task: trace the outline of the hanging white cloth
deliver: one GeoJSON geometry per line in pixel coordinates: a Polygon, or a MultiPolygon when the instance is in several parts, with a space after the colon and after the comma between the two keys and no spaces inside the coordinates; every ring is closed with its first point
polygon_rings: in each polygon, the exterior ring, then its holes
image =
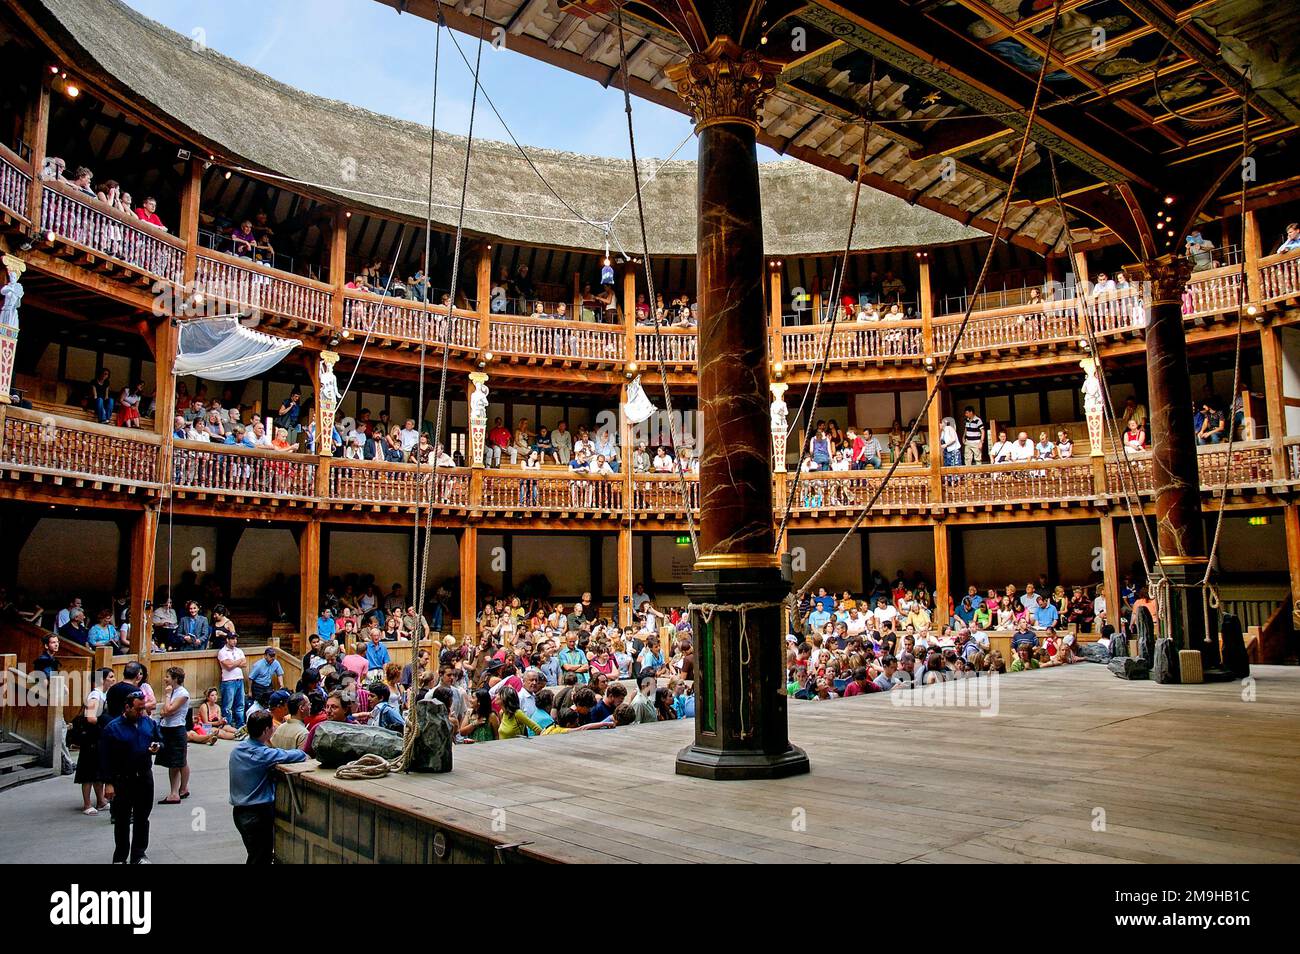
{"type": "Polygon", "coordinates": [[[628,399],[624,406],[624,413],[629,423],[634,425],[639,424],[649,419],[657,411],[655,406],[645,393],[639,375],[628,385],[627,392],[628,399]]]}
{"type": "Polygon", "coordinates": [[[243,326],[237,317],[181,320],[178,338],[178,353],[175,364],[175,375],[193,375],[215,381],[232,381],[245,380],[265,372],[280,362],[288,352],[300,345],[301,341],[268,335],[243,326]]]}

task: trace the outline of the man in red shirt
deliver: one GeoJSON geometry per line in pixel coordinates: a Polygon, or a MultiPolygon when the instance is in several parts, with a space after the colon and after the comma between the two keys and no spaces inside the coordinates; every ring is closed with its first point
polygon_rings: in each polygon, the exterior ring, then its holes
{"type": "Polygon", "coordinates": [[[848,697],[882,691],[868,677],[868,669],[861,667],[854,670],[852,680],[847,683],[843,692],[843,697],[848,697]]]}
{"type": "Polygon", "coordinates": [[[503,452],[510,446],[512,439],[511,432],[504,426],[502,417],[497,417],[492,428],[489,433],[485,456],[485,461],[489,467],[500,467],[503,452]]]}
{"type": "Polygon", "coordinates": [[[135,210],[135,214],[143,221],[161,229],[167,230],[162,221],[156,213],[157,203],[153,195],[145,198],[143,205],[139,208],[135,210]]]}

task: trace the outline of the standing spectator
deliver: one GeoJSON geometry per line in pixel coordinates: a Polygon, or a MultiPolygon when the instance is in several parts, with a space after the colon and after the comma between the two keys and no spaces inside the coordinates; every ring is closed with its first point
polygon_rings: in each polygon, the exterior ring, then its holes
{"type": "Polygon", "coordinates": [[[231,726],[237,729],[243,726],[245,705],[244,694],[244,667],[246,663],[246,656],[237,644],[238,640],[237,634],[227,638],[227,644],[218,653],[217,657],[221,672],[221,704],[224,717],[231,726]]]}
{"type": "Polygon", "coordinates": [[[199,613],[199,607],[196,601],[191,600],[186,603],[186,615],[179,620],[175,635],[175,642],[171,648],[179,650],[207,650],[211,635],[211,627],[209,621],[199,613]]]}
{"type": "Polygon", "coordinates": [[[157,757],[156,764],[169,770],[170,793],[158,804],[179,804],[182,799],[189,797],[189,770],[187,758],[187,718],[189,711],[190,695],[184,684],[185,670],[174,666],[167,669],[165,676],[166,692],[159,719],[160,730],[163,746],[157,757]]]}
{"type": "Polygon", "coordinates": [[[107,667],[99,671],[99,683],[87,696],[84,710],[79,720],[74,720],[73,728],[78,734],[78,759],[73,781],[82,786],[83,803],[82,812],[86,815],[96,815],[109,805],[104,796],[104,776],[100,775],[99,739],[108,721],[106,717],[106,694],[113,684],[115,675],[111,668],[107,667]],[[92,790],[95,796],[95,805],[90,804],[92,790]]]}
{"type": "Polygon", "coordinates": [[[112,863],[148,864],[149,818],[153,805],[154,788],[152,771],[153,756],[162,749],[162,738],[158,725],[145,714],[146,702],[145,694],[137,689],[126,695],[124,712],[104,729],[99,741],[100,775],[105,781],[105,796],[111,802],[110,813],[114,828],[115,848],[112,863]]]}
{"type": "Polygon", "coordinates": [[[275,747],[270,744],[275,728],[270,711],[260,710],[249,716],[247,737],[239,742],[231,754],[228,767],[230,796],[235,824],[245,845],[248,864],[269,864],[273,861],[275,807],[275,765],[305,762],[308,754],[300,749],[292,750],[275,747]]]}
{"type": "Polygon", "coordinates": [[[278,650],[273,646],[267,646],[262,659],[252,665],[249,675],[251,693],[255,701],[265,707],[272,692],[283,687],[284,671],[283,666],[277,659],[278,650]]]}
{"type": "Polygon", "coordinates": [[[60,664],[57,656],[60,646],[60,639],[58,635],[52,633],[45,636],[43,652],[33,661],[33,672],[41,672],[48,676],[60,670],[60,664]]]}
{"type": "Polygon", "coordinates": [[[944,467],[951,467],[960,466],[962,461],[961,452],[962,447],[958,434],[955,420],[951,417],[943,417],[941,424],[939,442],[943,455],[942,462],[944,467]]]}
{"type": "Polygon", "coordinates": [[[112,418],[115,405],[110,377],[110,371],[106,368],[101,368],[91,386],[91,395],[97,421],[102,424],[108,423],[112,418]]]}
{"type": "Polygon", "coordinates": [[[968,466],[979,465],[982,461],[982,451],[986,436],[986,430],[984,422],[977,416],[973,407],[967,406],[964,411],[964,437],[963,441],[964,455],[964,463],[968,466]]]}

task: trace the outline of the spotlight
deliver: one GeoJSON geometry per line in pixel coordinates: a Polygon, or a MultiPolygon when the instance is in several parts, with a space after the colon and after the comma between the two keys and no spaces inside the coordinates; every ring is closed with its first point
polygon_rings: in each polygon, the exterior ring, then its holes
{"type": "Polygon", "coordinates": [[[333,348],[338,346],[340,342],[340,338],[336,333],[329,338],[328,343],[329,347],[333,348]]]}
{"type": "Polygon", "coordinates": [[[47,242],[52,243],[56,240],[56,235],[54,231],[50,230],[45,233],[45,238],[47,242]]]}
{"type": "Polygon", "coordinates": [[[1258,307],[1254,303],[1247,305],[1246,311],[1247,315],[1253,317],[1257,315],[1259,311],[1258,307]]]}
{"type": "Polygon", "coordinates": [[[50,70],[51,74],[58,74],[60,71],[60,67],[57,65],[51,65],[50,70]]]}
{"type": "Polygon", "coordinates": [[[224,174],[224,180],[230,180],[232,176],[232,172],[228,169],[224,174]]]}
{"type": "Polygon", "coordinates": [[[773,374],[778,380],[782,378],[784,373],[784,366],[782,362],[775,362],[772,368],[773,374]]]}
{"type": "Polygon", "coordinates": [[[484,352],[484,359],[488,362],[494,361],[494,354],[490,351],[484,352]]]}
{"type": "Polygon", "coordinates": [[[177,159],[184,161],[191,159],[191,154],[188,149],[180,148],[177,153],[177,159]]]}
{"type": "Polygon", "coordinates": [[[343,340],[350,340],[352,336],[352,331],[349,329],[343,329],[341,333],[343,340]]]}
{"type": "Polygon", "coordinates": [[[1175,198],[1171,195],[1165,197],[1164,202],[1167,206],[1171,206],[1174,204],[1175,198]]]}
{"type": "Polygon", "coordinates": [[[352,216],[352,212],[350,211],[346,211],[345,216],[349,220],[352,216]]]}
{"type": "Polygon", "coordinates": [[[1086,352],[1091,350],[1090,342],[1086,338],[1082,338],[1078,340],[1078,345],[1080,349],[1086,352]]]}
{"type": "Polygon", "coordinates": [[[79,89],[76,85],[68,84],[65,89],[66,94],[70,99],[74,99],[78,97],[80,93],[79,89]]]}

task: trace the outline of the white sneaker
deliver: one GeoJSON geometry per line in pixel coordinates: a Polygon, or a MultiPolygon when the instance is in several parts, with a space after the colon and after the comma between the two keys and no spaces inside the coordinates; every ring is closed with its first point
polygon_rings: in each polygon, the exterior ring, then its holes
{"type": "Polygon", "coordinates": [[[134,864],[152,864],[152,863],[147,856],[143,856],[134,864]]]}
{"type": "Polygon", "coordinates": [[[99,810],[92,806],[83,809],[82,814],[88,816],[93,816],[99,814],[99,810]]]}

